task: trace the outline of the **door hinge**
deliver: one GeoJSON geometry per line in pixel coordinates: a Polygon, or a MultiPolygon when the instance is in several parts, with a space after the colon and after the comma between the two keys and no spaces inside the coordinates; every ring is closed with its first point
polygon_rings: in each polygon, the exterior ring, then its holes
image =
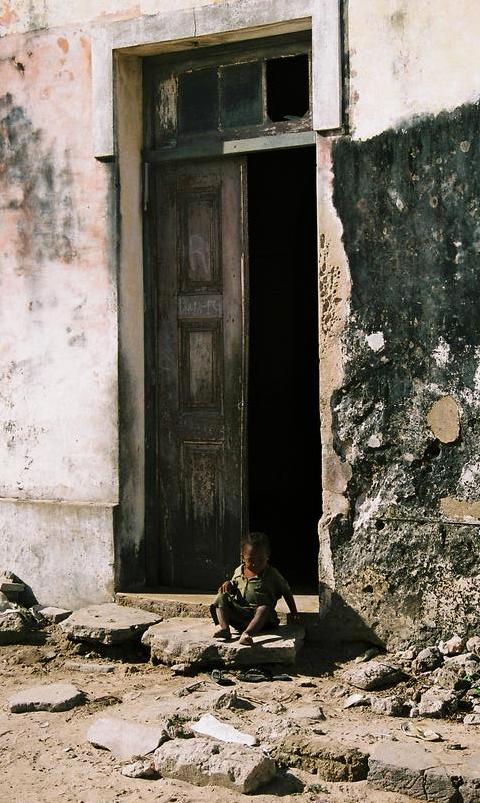
{"type": "Polygon", "coordinates": [[[143,162],[143,177],[142,198],[142,202],[143,212],[147,214],[149,207],[150,181],[150,162],[143,162]]]}

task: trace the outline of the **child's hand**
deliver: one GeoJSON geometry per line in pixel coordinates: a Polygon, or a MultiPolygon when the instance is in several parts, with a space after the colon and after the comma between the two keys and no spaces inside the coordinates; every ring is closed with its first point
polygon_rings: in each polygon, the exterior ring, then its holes
{"type": "Polygon", "coordinates": [[[230,581],[226,581],[221,585],[219,589],[218,588],[219,593],[229,593],[233,590],[233,586],[231,582],[230,581]]]}

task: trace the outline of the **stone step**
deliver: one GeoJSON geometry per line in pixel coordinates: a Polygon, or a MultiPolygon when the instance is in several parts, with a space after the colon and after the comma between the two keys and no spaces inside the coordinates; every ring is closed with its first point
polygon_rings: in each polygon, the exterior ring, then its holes
{"type": "Polygon", "coordinates": [[[276,663],[291,665],[295,662],[296,656],[303,643],[305,634],[303,627],[283,625],[270,632],[263,632],[255,637],[253,646],[240,645],[238,639],[227,642],[212,639],[214,626],[210,619],[188,618],[171,618],[163,621],[149,628],[142,637],[142,643],[150,648],[152,661],[169,665],[180,663],[200,667],[208,667],[217,665],[236,666],[251,666],[276,663]]]}
{"type": "MultiPolygon", "coordinates": [[[[173,589],[161,589],[155,592],[117,592],[114,597],[117,604],[145,610],[155,614],[165,619],[178,617],[209,618],[209,608],[214,595],[196,591],[171,588],[173,589]]],[[[302,616],[302,621],[308,641],[317,641],[321,638],[322,630],[318,615],[319,605],[318,594],[295,594],[296,605],[302,616]]],[[[289,615],[287,607],[282,598],[277,604],[277,611],[281,624],[289,624],[289,615]]]]}

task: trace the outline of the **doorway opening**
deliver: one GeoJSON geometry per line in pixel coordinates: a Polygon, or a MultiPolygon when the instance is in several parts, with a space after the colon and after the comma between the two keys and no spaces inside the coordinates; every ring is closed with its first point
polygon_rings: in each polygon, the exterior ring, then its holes
{"type": "Polygon", "coordinates": [[[249,502],[249,529],[267,532],[272,544],[272,563],[289,579],[297,593],[318,591],[318,545],[317,524],[322,512],[321,495],[321,459],[319,405],[317,249],[316,203],[316,169],[314,148],[298,148],[289,150],[264,152],[248,156],[249,306],[248,450],[249,502]]]}

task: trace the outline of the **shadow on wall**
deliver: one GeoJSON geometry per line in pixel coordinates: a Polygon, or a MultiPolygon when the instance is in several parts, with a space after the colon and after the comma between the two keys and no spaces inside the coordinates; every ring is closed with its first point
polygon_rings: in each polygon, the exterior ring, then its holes
{"type": "Polygon", "coordinates": [[[378,646],[381,650],[385,648],[385,644],[355,609],[350,606],[340,595],[321,583],[319,588],[320,608],[320,618],[316,615],[317,619],[318,639],[325,644],[336,645],[344,643],[359,643],[378,646]]]}

